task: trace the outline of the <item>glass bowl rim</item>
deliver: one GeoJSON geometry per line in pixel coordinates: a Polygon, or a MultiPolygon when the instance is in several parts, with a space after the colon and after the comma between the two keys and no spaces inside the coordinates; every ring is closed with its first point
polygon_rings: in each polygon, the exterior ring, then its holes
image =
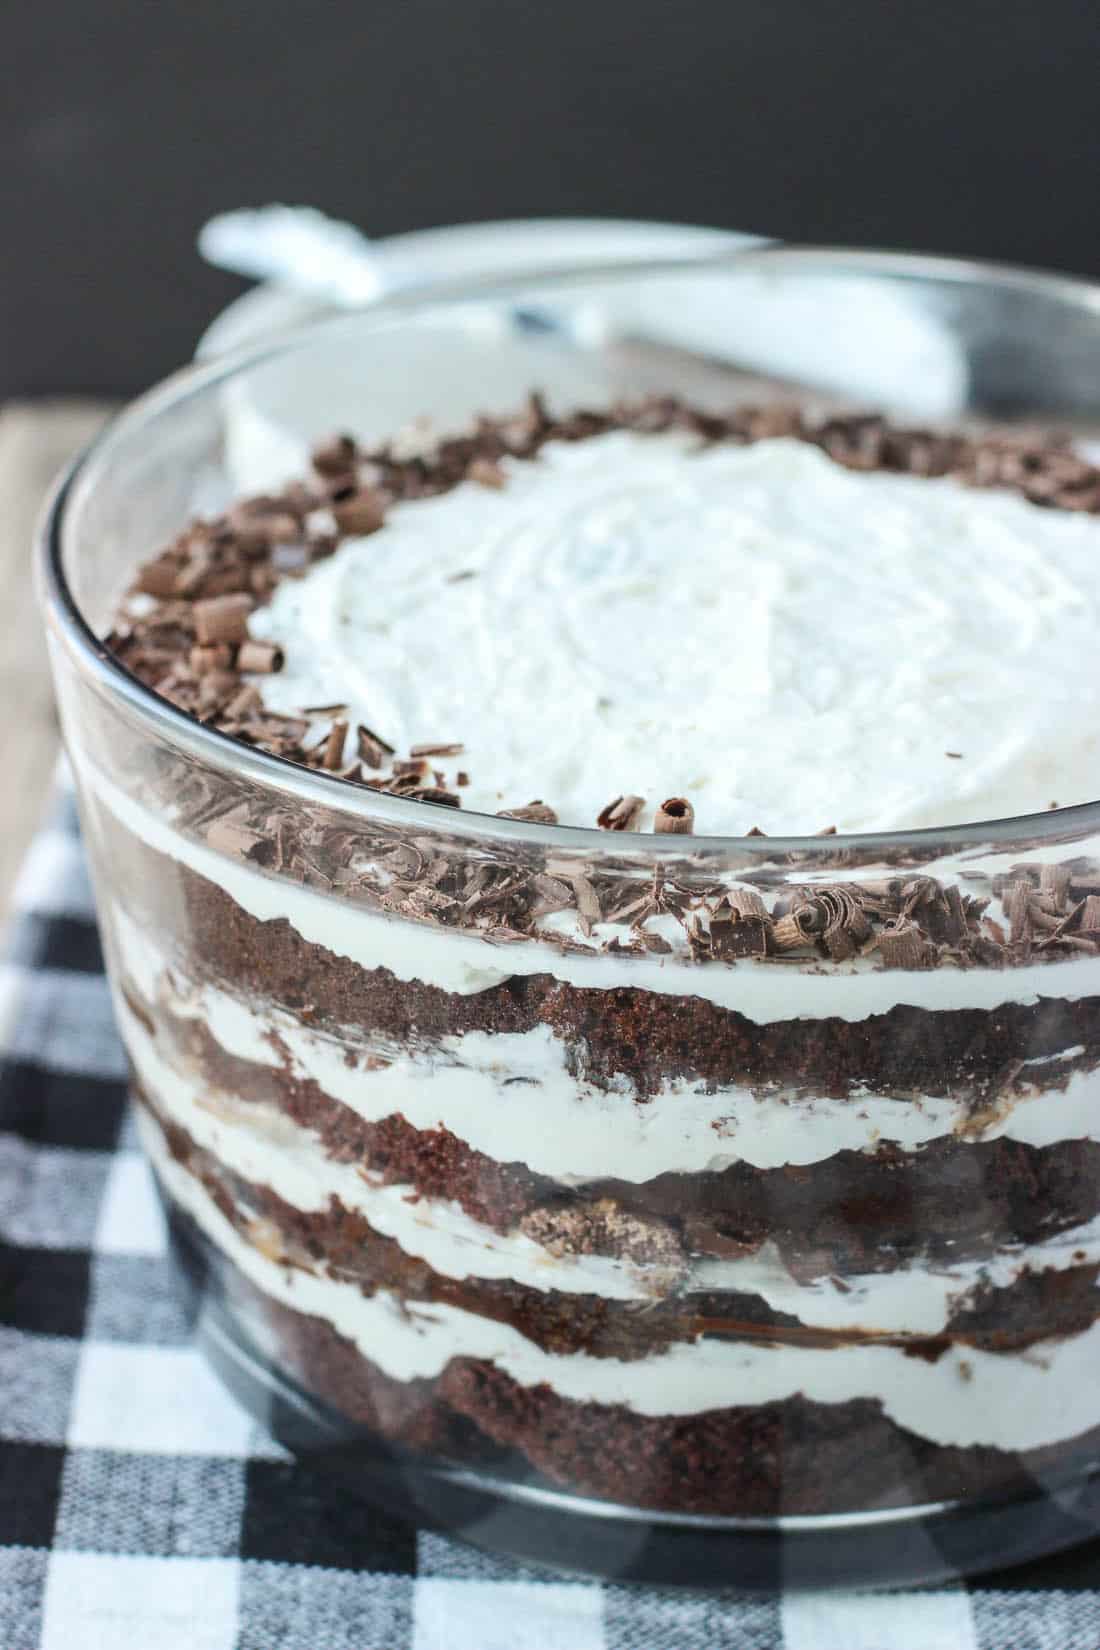
{"type": "Polygon", "coordinates": [[[988,285],[1068,302],[1100,319],[1100,283],[1062,273],[973,259],[829,246],[794,247],[773,242],[664,259],[539,266],[500,275],[468,276],[395,293],[363,307],[296,324],[207,361],[194,362],[164,378],[123,407],[58,477],[44,508],[36,537],[36,576],[40,606],[82,672],[110,697],[121,699],[154,734],[215,768],[316,805],[399,827],[582,851],[590,857],[638,855],[658,861],[720,855],[736,848],[741,856],[822,855],[849,849],[870,857],[875,849],[1065,840],[1100,825],[1100,800],[1002,818],[886,831],[801,835],[610,833],[592,826],[530,822],[464,809],[440,808],[376,791],[300,765],[199,722],[143,684],[106,648],[81,611],[65,574],[63,557],[71,520],[84,495],[94,495],[97,471],[121,445],[165,411],[224,386],[251,368],[307,348],[322,335],[352,324],[369,334],[433,312],[529,295],[550,285],[568,289],[747,268],[814,270],[825,275],[869,275],[919,283],[928,279],[956,286],[988,285]]]}

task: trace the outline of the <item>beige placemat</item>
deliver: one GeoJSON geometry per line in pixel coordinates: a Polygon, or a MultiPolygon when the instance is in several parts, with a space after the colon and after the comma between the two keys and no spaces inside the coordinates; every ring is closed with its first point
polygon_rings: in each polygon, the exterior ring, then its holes
{"type": "Polygon", "coordinates": [[[42,625],[35,603],[32,576],[32,546],[39,513],[52,480],[109,416],[110,408],[100,403],[69,399],[42,403],[12,403],[0,409],[0,703],[5,709],[0,721],[0,770],[5,778],[0,793],[0,923],[5,916],[11,884],[29,838],[39,820],[51,780],[58,747],[58,733],[46,661],[42,625]]]}

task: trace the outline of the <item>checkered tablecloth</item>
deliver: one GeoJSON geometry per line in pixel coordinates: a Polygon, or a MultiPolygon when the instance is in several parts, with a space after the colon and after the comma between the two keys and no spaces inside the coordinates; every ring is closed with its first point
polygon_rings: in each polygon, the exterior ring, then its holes
{"type": "Polygon", "coordinates": [[[36,840],[16,893],[16,912],[0,987],[0,1650],[500,1650],[1014,1650],[1097,1650],[1100,1641],[1100,1545],[978,1585],[900,1594],[794,1594],[778,1599],[598,1585],[495,1560],[350,1501],[307,1466],[295,1463],[221,1390],[193,1345],[191,1324],[166,1254],[163,1222],[125,1110],[125,1065],[113,1023],[71,799],[63,794],[51,824],[36,840]]]}

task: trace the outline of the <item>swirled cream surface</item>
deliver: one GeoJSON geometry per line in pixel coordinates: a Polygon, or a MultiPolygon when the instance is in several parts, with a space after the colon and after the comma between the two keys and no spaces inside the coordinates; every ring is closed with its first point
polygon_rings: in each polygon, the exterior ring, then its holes
{"type": "Polygon", "coordinates": [[[621,792],[645,796],[644,828],[664,797],[690,796],[700,833],[893,829],[979,820],[1090,800],[1100,794],[1100,521],[951,481],[845,471],[811,446],[790,440],[701,448],[694,437],[619,431],[574,444],[550,443],[535,460],[506,461],[501,489],[468,482],[442,497],[396,505],[379,533],[349,542],[299,580],[285,580],[251,622],[252,633],[284,648],[285,669],[256,681],[269,709],[286,712],[339,702],[405,756],[413,744],[462,742],[462,756],[436,760],[450,782],[464,769],[463,807],[492,812],[544,799],[564,823],[588,825],[621,792]]]}

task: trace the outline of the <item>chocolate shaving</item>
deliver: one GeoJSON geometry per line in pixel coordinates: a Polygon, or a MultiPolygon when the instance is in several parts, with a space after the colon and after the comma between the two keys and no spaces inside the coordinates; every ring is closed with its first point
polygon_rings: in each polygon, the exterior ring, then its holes
{"type": "Polygon", "coordinates": [[[712,915],[710,925],[710,941],[712,954],[717,958],[764,957],[768,952],[773,923],[759,894],[754,889],[735,887],[727,891],[712,915]]]}
{"type": "Polygon", "coordinates": [[[410,746],[410,756],[414,758],[437,757],[450,757],[464,753],[464,746],[461,742],[426,743],[410,746]]]}
{"type": "Polygon", "coordinates": [[[497,817],[554,825],[559,821],[554,810],[539,799],[522,807],[498,811],[497,817]]]}
{"type": "Polygon", "coordinates": [[[931,966],[931,952],[918,925],[910,919],[895,927],[883,929],[876,938],[876,947],[887,969],[915,970],[931,966]]]}
{"type": "Polygon", "coordinates": [[[311,456],[312,466],[317,473],[326,478],[347,476],[353,474],[358,464],[358,446],[354,438],[347,434],[338,434],[315,447],[311,456]]]}
{"type": "Polygon", "coordinates": [[[207,844],[214,850],[240,858],[251,856],[264,840],[261,834],[250,827],[240,818],[228,813],[208,824],[205,835],[207,844]]]}
{"type": "Polygon", "coordinates": [[[625,831],[634,829],[644,806],[645,798],[633,795],[623,795],[616,798],[602,809],[597,818],[599,828],[610,831],[625,831]]]}
{"type": "Polygon", "coordinates": [[[343,534],[358,537],[369,535],[379,530],[384,525],[385,513],[383,502],[377,493],[369,488],[363,488],[349,497],[333,503],[331,507],[339,529],[343,534]]]}
{"type": "Polygon", "coordinates": [[[1072,875],[1068,866],[1056,865],[1043,865],[1040,874],[1040,890],[1048,897],[1055,912],[1064,912],[1068,903],[1072,875]]]}
{"type": "Polygon", "coordinates": [[[809,937],[800,920],[799,913],[788,912],[774,921],[771,937],[775,948],[781,952],[803,947],[807,944],[809,937]]]}
{"type": "Polygon", "coordinates": [[[349,724],[345,721],[335,721],[324,743],[321,761],[325,770],[334,771],[343,766],[345,744],[349,724]]]}
{"type": "Polygon", "coordinates": [[[358,755],[367,767],[376,770],[382,767],[384,757],[394,755],[394,748],[387,743],[363,724],[358,724],[357,729],[357,743],[358,755]]]}
{"type": "Polygon", "coordinates": [[[197,637],[200,644],[235,643],[245,640],[247,633],[247,619],[254,606],[251,596],[241,593],[209,597],[195,602],[193,611],[197,637]]]}
{"type": "Polygon", "coordinates": [[[681,797],[671,797],[662,802],[656,811],[653,828],[655,833],[666,834],[692,834],[694,830],[694,808],[690,801],[681,797]]]}
{"type": "Polygon", "coordinates": [[[470,463],[467,470],[468,479],[490,489],[499,490],[505,486],[506,476],[500,465],[491,459],[483,457],[476,457],[470,463]]]}
{"type": "Polygon", "coordinates": [[[449,807],[457,808],[461,807],[461,799],[455,794],[445,789],[434,786],[414,788],[405,794],[415,800],[433,803],[449,807]]]}
{"type": "Polygon", "coordinates": [[[592,926],[602,920],[600,902],[592,882],[581,871],[573,871],[569,879],[576,895],[578,913],[583,933],[587,936],[591,934],[592,926]]]}
{"type": "Polygon", "coordinates": [[[1032,887],[1028,881],[1019,880],[1010,883],[1003,889],[1002,900],[1010,925],[1010,939],[1012,944],[1023,944],[1030,938],[1031,928],[1031,914],[1030,910],[1032,887]]]}
{"type": "Polygon", "coordinates": [[[232,664],[233,656],[231,647],[223,642],[218,644],[196,645],[191,648],[188,658],[189,667],[198,677],[214,671],[227,671],[232,664]]]}
{"type": "Polygon", "coordinates": [[[284,660],[283,650],[274,644],[248,639],[242,643],[239,649],[236,664],[239,672],[253,674],[269,674],[278,672],[283,668],[284,660]]]}
{"type": "Polygon", "coordinates": [[[262,707],[262,699],[256,688],[250,684],[242,686],[224,707],[224,714],[226,718],[236,721],[242,721],[262,707]]]}

